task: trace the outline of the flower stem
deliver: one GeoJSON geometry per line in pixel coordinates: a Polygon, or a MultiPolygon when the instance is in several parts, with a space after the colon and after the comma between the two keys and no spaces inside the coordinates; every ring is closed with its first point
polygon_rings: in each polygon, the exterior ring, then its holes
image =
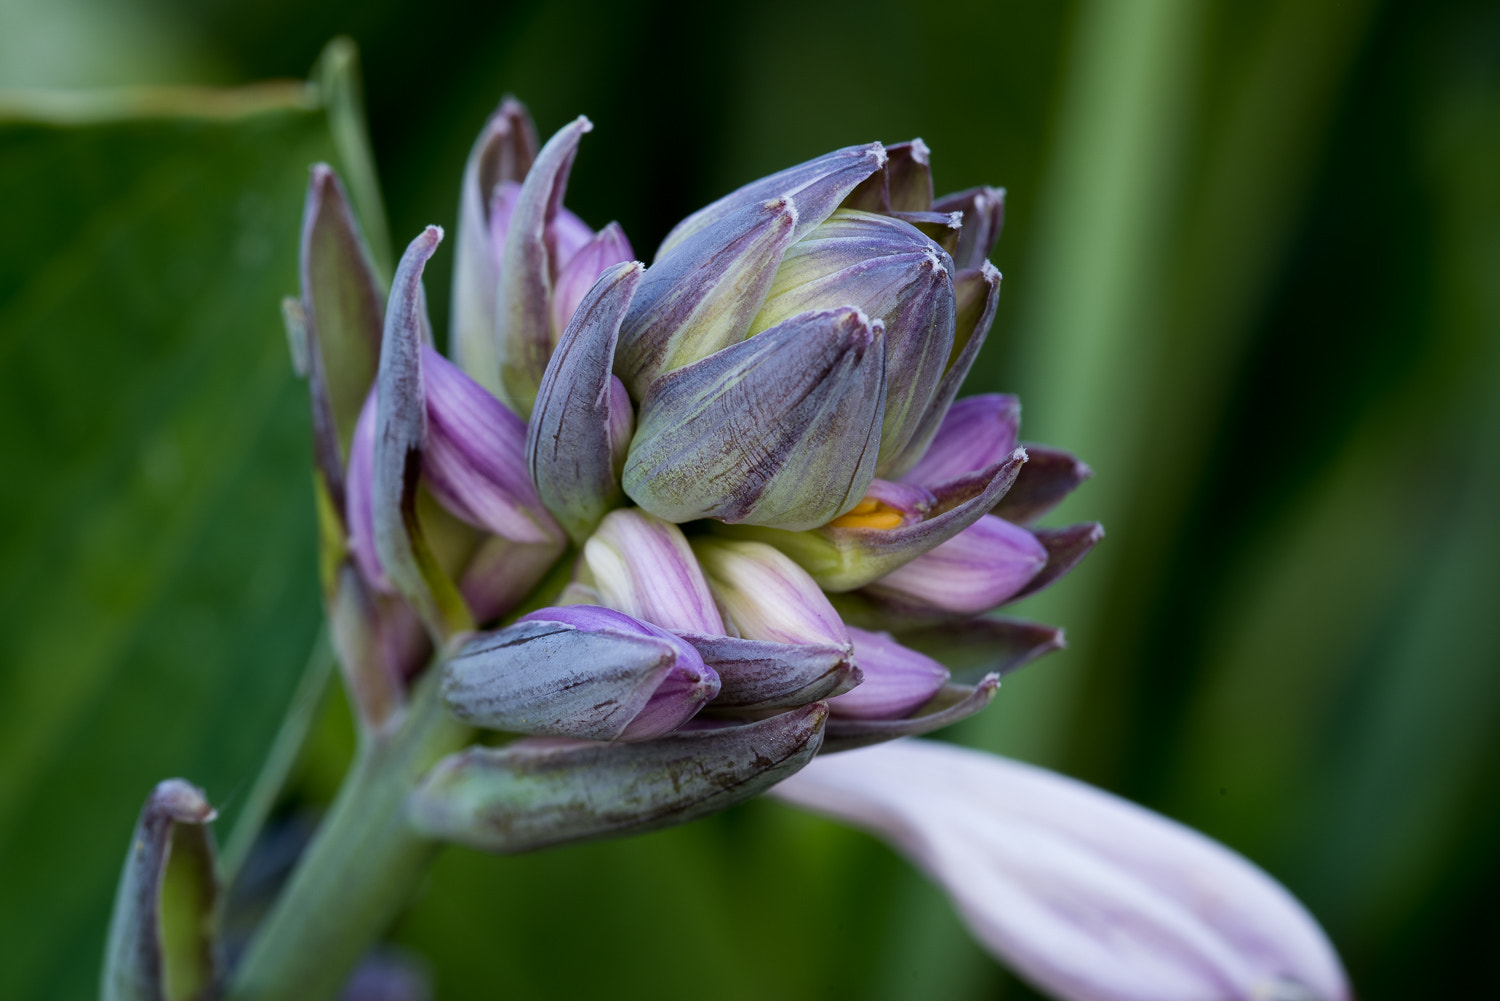
{"type": "Polygon", "coordinates": [[[438,671],[434,665],[416,687],[401,726],[370,741],[354,763],[315,838],[239,964],[226,995],[228,1001],[319,1001],[335,997],[360,957],[385,930],[407,901],[438,848],[436,843],[418,836],[406,820],[405,801],[417,781],[439,758],[466,745],[472,732],[448,714],[438,694],[438,671]]]}

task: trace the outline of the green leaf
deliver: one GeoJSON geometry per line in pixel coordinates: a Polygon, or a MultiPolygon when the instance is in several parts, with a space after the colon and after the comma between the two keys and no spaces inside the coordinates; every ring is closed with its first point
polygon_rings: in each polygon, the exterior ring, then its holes
{"type": "Polygon", "coordinates": [[[0,244],[0,437],[7,466],[0,482],[0,631],[7,641],[0,667],[0,920],[0,997],[86,997],[93,993],[114,880],[138,805],[159,778],[179,774],[202,786],[230,823],[251,786],[319,623],[306,397],[291,370],[277,312],[280,296],[295,290],[298,223],[308,163],[335,159],[327,118],[302,85],[282,84],[236,91],[158,90],[0,100],[0,204],[5,206],[7,239],[0,244]]]}

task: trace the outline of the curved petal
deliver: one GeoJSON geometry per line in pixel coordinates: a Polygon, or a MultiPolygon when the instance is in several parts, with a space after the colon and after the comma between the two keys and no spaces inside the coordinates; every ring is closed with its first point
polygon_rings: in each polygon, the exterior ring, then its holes
{"type": "Polygon", "coordinates": [[[973,750],[924,741],[903,741],[848,754],[823,757],[776,789],[776,796],[803,808],[863,827],[889,840],[946,889],[978,940],[1025,977],[1062,1001],[1203,1001],[1206,997],[1238,1001],[1303,996],[1325,1001],[1346,1001],[1351,995],[1337,956],[1316,921],[1285,889],[1247,860],[1201,834],[1119,798],[1058,774],[973,750]]]}

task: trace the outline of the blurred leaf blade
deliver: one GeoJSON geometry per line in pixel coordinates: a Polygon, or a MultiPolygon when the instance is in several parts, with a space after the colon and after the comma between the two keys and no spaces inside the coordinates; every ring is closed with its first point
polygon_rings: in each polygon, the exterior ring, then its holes
{"type": "Polygon", "coordinates": [[[21,238],[0,249],[0,428],[8,462],[0,506],[8,530],[0,540],[0,631],[8,641],[0,682],[0,865],[7,890],[0,902],[0,936],[7,944],[0,993],[18,997],[85,997],[92,991],[114,871],[126,846],[134,806],[158,779],[180,773],[200,783],[230,818],[250,784],[317,627],[319,606],[313,568],[305,399],[290,370],[275,310],[280,295],[295,288],[298,211],[309,162],[335,159],[325,116],[300,84],[242,92],[114,92],[90,99],[0,101],[0,199],[21,238]]]}

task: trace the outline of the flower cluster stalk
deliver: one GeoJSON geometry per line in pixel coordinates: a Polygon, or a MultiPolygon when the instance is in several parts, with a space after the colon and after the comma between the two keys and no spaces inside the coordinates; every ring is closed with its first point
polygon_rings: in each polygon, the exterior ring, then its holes
{"type": "Polygon", "coordinates": [[[440,846],[415,832],[405,806],[415,784],[438,760],[468,744],[472,731],[445,711],[437,690],[440,671],[433,670],[417,685],[400,725],[365,742],[311,844],[240,961],[226,995],[228,1001],[317,1001],[335,997],[364,952],[382,935],[407,902],[440,846]]]}

